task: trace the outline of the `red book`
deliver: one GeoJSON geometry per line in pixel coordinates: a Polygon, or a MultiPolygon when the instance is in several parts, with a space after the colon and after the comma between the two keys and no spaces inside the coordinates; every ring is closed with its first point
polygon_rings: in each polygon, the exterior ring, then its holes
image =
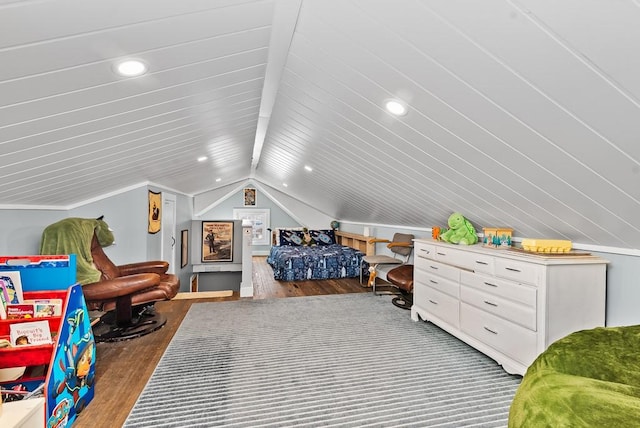
{"type": "Polygon", "coordinates": [[[34,304],[7,304],[6,311],[7,319],[21,319],[34,318],[35,315],[34,304]]]}

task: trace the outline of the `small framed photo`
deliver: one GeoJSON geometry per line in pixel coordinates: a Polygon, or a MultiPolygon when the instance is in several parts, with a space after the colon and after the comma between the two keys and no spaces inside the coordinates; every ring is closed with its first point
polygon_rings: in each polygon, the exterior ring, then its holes
{"type": "Polygon", "coordinates": [[[257,197],[256,190],[255,188],[244,188],[243,191],[243,205],[246,207],[255,207],[257,203],[256,201],[257,197]]]}
{"type": "Polygon", "coordinates": [[[186,229],[181,231],[181,268],[184,268],[188,263],[188,229],[187,231],[186,229]]]}
{"type": "Polygon", "coordinates": [[[233,229],[234,223],[231,221],[202,221],[202,235],[201,258],[201,262],[205,263],[210,262],[233,262],[233,229]]]}

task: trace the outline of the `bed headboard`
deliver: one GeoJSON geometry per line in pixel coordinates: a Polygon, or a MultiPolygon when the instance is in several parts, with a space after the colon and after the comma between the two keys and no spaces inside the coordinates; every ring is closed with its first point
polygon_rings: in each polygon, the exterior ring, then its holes
{"type": "MultiPolygon", "coordinates": [[[[335,230],[336,243],[342,245],[350,247],[361,251],[368,256],[375,255],[375,243],[369,242],[374,239],[374,237],[335,230]]],[[[280,230],[303,230],[303,227],[291,227],[289,228],[277,228],[272,231],[272,239],[271,241],[273,246],[279,245],[279,234],[280,230]]]]}

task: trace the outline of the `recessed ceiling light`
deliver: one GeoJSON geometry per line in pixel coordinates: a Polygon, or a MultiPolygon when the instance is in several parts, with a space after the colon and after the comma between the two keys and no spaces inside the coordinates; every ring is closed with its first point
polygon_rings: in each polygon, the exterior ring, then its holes
{"type": "Polygon", "coordinates": [[[305,165],[304,168],[305,170],[310,172],[314,170],[313,169],[311,166],[305,165]]]}
{"type": "Polygon", "coordinates": [[[145,63],[139,60],[125,60],[116,64],[115,71],[120,75],[126,77],[134,77],[142,75],[147,72],[147,67],[145,63]]]}
{"type": "Polygon", "coordinates": [[[286,183],[282,183],[283,187],[288,187],[288,184],[286,183]]]}
{"type": "Polygon", "coordinates": [[[207,160],[208,159],[207,156],[201,156],[197,158],[198,163],[199,162],[203,162],[207,160]]]}
{"type": "Polygon", "coordinates": [[[214,181],[219,182],[223,179],[219,178],[215,178],[217,179],[214,181]]]}
{"type": "Polygon", "coordinates": [[[385,107],[387,111],[394,115],[399,116],[405,115],[407,112],[407,108],[406,104],[398,100],[392,99],[394,100],[387,100],[385,103],[385,107]]]}

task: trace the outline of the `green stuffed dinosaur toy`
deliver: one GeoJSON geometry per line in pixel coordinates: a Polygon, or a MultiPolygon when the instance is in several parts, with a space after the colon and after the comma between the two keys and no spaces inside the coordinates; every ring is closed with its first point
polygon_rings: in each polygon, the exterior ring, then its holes
{"type": "Polygon", "coordinates": [[[460,213],[456,212],[449,216],[448,221],[449,229],[444,231],[439,235],[439,239],[443,241],[455,244],[472,245],[478,242],[478,238],[474,226],[460,213]]]}

